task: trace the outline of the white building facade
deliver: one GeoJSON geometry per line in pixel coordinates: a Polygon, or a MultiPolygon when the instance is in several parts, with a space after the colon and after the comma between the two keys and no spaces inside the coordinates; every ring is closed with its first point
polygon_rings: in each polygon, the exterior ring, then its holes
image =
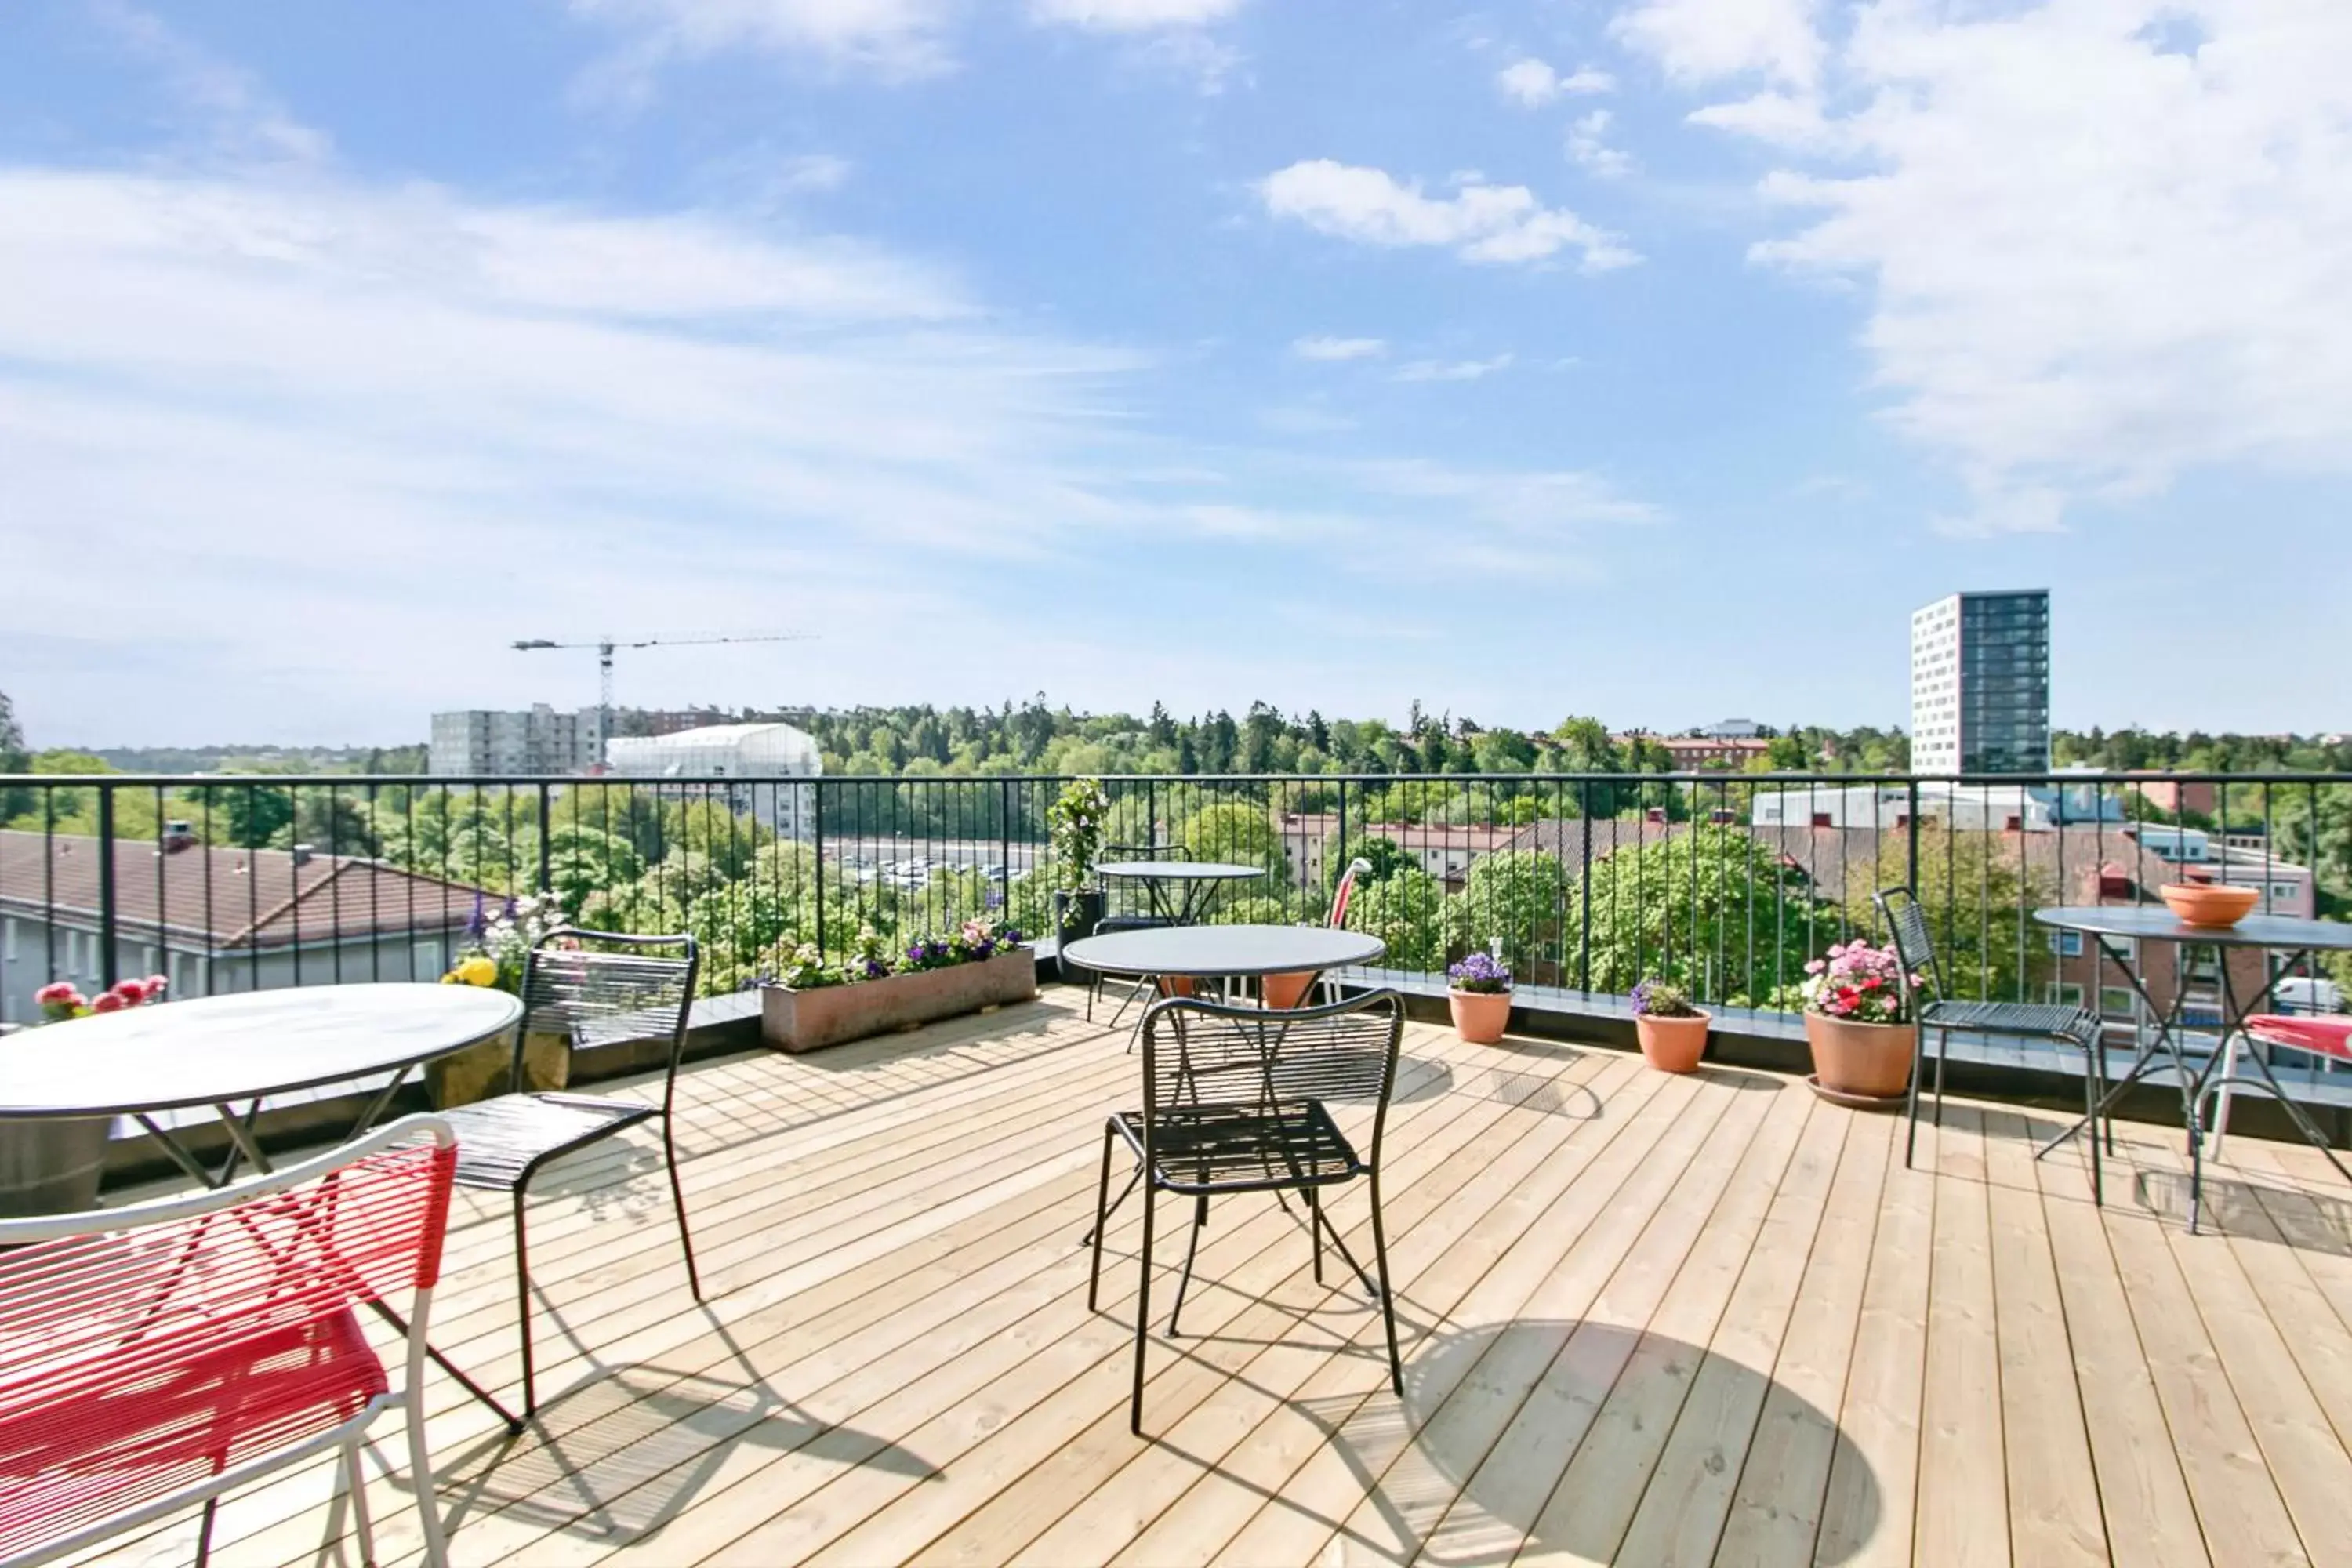
{"type": "Polygon", "coordinates": [[[816,789],[813,782],[823,775],[822,752],[815,741],[802,730],[780,722],[707,726],[658,736],[614,738],[606,748],[607,773],[613,776],[641,780],[730,781],[723,786],[692,784],[682,785],[694,798],[722,796],[736,812],[751,815],[785,837],[805,838],[814,833],[816,789]]]}
{"type": "Polygon", "coordinates": [[[573,774],[592,771],[604,756],[603,717],[598,709],[562,712],[541,703],[527,710],[451,710],[433,714],[428,753],[429,773],[444,777],[573,774]]]}
{"type": "Polygon", "coordinates": [[[1923,607],[1913,616],[1911,647],[1911,771],[1927,775],[2045,773],[2050,767],[2049,679],[2050,614],[2047,590],[1957,594],[1923,607]]]}

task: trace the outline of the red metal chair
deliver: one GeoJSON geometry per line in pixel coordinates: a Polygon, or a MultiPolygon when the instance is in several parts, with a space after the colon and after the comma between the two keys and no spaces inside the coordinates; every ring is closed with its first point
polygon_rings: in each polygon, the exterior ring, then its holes
{"type": "Polygon", "coordinates": [[[446,1564],[446,1542],[431,1484],[421,1392],[432,1291],[438,1274],[457,1153],[450,1128],[437,1118],[415,1116],[286,1171],[214,1191],[93,1213],[0,1222],[0,1563],[47,1563],[200,1502],[205,1509],[196,1560],[205,1561],[217,1499],[261,1476],[340,1447],[363,1562],[373,1559],[359,1445],[368,1426],[387,1408],[405,1410],[409,1466],[430,1564],[446,1564]],[[354,1310],[373,1303],[387,1310],[407,1294],[405,1365],[397,1389],[362,1332],[354,1310]]]}
{"type": "MultiPolygon", "coordinates": [[[[1269,1008],[1286,1010],[1303,1005],[1321,980],[1322,1003],[1328,1005],[1339,1001],[1338,983],[1315,972],[1287,972],[1266,975],[1260,983],[1261,1002],[1269,1008]]],[[[1369,860],[1353,858],[1335,886],[1334,898],[1326,923],[1328,929],[1343,930],[1357,876],[1373,869],[1369,860]]]]}
{"type": "Polygon", "coordinates": [[[2220,1159],[2232,1099],[2231,1083],[2243,1043],[2249,1037],[2267,1045],[2284,1046],[2315,1055],[2352,1061],[2352,1015],[2252,1015],[2242,1020],[2241,1031],[2231,1035],[2225,1047],[2218,1086],[2211,1093],[2218,1095],[2218,1106],[2210,1122],[2213,1133],[2211,1158],[2220,1159]]]}

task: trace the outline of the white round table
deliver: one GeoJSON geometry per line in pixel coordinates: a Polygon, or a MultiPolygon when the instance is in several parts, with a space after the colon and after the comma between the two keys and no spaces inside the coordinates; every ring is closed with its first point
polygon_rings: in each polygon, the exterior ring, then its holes
{"type": "Polygon", "coordinates": [[[127,1115],[139,1121],[188,1173],[214,1186],[226,1182],[239,1156],[265,1172],[270,1168],[252,1135],[252,1119],[266,1096],[391,1073],[352,1132],[365,1131],[411,1071],[423,1063],[505,1034],[520,1020],[521,1003],[508,992],[415,982],[310,986],[172,1001],[53,1024],[12,1038],[0,1058],[0,1119],[127,1115]],[[155,1111],[208,1105],[226,1127],[235,1152],[222,1172],[209,1172],[152,1119],[155,1111]]]}

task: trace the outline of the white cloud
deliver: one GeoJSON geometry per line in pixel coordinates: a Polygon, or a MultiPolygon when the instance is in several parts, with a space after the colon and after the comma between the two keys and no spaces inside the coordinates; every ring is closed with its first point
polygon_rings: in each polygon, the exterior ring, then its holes
{"type": "Polygon", "coordinates": [[[210,54],[166,25],[157,16],[121,0],[89,0],[88,12],[117,44],[157,72],[168,90],[202,121],[215,154],[309,164],[325,160],[332,150],[327,136],[298,121],[249,73],[210,54]]]}
{"type": "Polygon", "coordinates": [[[1819,78],[1824,47],[1814,25],[1819,0],[1643,0],[1622,12],[1611,25],[1611,35],[1628,48],[1652,57],[1675,79],[1699,84],[1754,72],[1799,88],[1811,88],[1819,78]]]}
{"type": "Polygon", "coordinates": [[[1577,119],[1570,126],[1566,145],[1571,160],[1601,178],[1618,178],[1629,172],[1633,162],[1629,154],[1609,144],[1606,138],[1613,119],[1609,110],[1596,109],[1577,119]]]}
{"type": "Polygon", "coordinates": [[[614,28],[628,41],[621,54],[604,63],[590,79],[593,94],[630,99],[645,95],[654,72],[669,59],[693,59],[735,51],[812,58],[833,65],[866,68],[890,79],[932,75],[952,63],[945,39],[955,11],[952,0],[568,0],[572,12],[614,28]]]}
{"type": "Polygon", "coordinates": [[[1037,20],[1108,32],[1139,32],[1158,29],[1202,26],[1228,18],[1241,9],[1245,0],[1032,0],[1031,12],[1037,20]]]}
{"type": "Polygon", "coordinates": [[[1530,57],[1515,61],[1496,73],[1497,89],[1507,98],[1524,107],[1540,107],[1562,96],[1604,94],[1614,90],[1615,81],[1610,74],[1588,65],[1563,78],[1546,61],[1530,57]]]}
{"type": "MultiPolygon", "coordinates": [[[[1214,534],[1237,552],[1350,547],[1407,554],[1450,542],[1494,548],[1527,526],[1603,525],[1640,509],[1596,477],[1432,464],[1369,468],[1181,442],[1152,431],[1123,397],[1152,367],[1136,355],[990,328],[955,278],[850,238],[786,239],[707,214],[629,214],[487,202],[442,189],[367,184],[331,174],[0,170],[0,560],[12,594],[8,635],[39,680],[18,697],[46,736],[95,742],[168,665],[184,696],[144,719],[153,739],[400,737],[436,706],[587,699],[592,675],[506,656],[509,637],[677,620],[677,605],[709,626],[808,625],[824,641],[698,663],[689,651],[624,674],[630,700],[1002,697],[961,650],[1025,645],[1045,604],[1077,599],[1118,540],[1214,534]],[[878,671],[920,671],[939,690],[876,684],[878,671]]],[[[1095,700],[1131,700],[1130,671],[1092,688],[1095,700]]],[[[1286,555],[1260,574],[1295,581],[1299,564],[1286,555]]]]}
{"type": "Polygon", "coordinates": [[[1379,357],[1386,353],[1387,345],[1381,338],[1316,336],[1296,339],[1291,345],[1291,352],[1299,358],[1314,361],[1337,362],[1379,357]]]}
{"type": "Polygon", "coordinates": [[[1322,233],[1381,247],[1442,247],[1472,262],[1510,263],[1541,260],[1570,247],[1578,252],[1584,270],[1597,272],[1630,264],[1639,258],[1618,237],[1589,224],[1566,208],[1546,208],[1526,186],[1502,186],[1467,179],[1451,197],[1432,197],[1381,170],[1321,159],[1298,162],[1263,179],[1258,189],[1269,214],[1303,223],[1322,233]]]}
{"type": "Polygon", "coordinates": [[[1402,383],[1460,382],[1477,380],[1509,367],[1514,363],[1514,355],[1507,352],[1488,359],[1451,362],[1427,360],[1412,362],[1399,366],[1391,378],[1402,383]]]}
{"type": "Polygon", "coordinates": [[[1789,161],[1763,187],[1805,226],[1753,249],[1759,261],[1865,289],[1869,318],[1863,341],[1898,429],[1950,461],[1976,498],[1971,515],[1941,525],[1960,531],[2022,531],[2056,527],[2069,499],[2146,495],[2192,467],[2240,464],[2303,472],[2352,469],[2352,8],[2330,0],[2143,0],[2093,6],[2054,3],[1994,13],[1890,1],[1856,7],[1850,34],[1827,64],[1840,113],[1803,92],[1707,108],[1694,118],[1763,139],[1789,161]]]}

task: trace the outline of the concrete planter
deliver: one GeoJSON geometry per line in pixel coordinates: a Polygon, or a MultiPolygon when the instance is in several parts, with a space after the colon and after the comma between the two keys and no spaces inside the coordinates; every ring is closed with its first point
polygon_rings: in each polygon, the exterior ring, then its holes
{"type": "Polygon", "coordinates": [[[84,1212],[95,1207],[107,1156],[112,1117],[48,1118],[0,1121],[0,1219],[84,1212]]]}
{"type": "Polygon", "coordinates": [[[856,984],[802,991],[772,984],[762,991],[762,1032],[768,1045],[788,1052],[806,1052],[897,1029],[907,1028],[992,1006],[1033,999],[1036,994],[1035,956],[1029,949],[1016,948],[982,961],[856,984]]]}
{"type": "MultiPolygon", "coordinates": [[[[426,1064],[425,1080],[435,1108],[442,1110],[483,1100],[509,1091],[513,1045],[509,1037],[482,1042],[426,1064]]],[[[562,1032],[534,1031],[525,1038],[523,1088],[526,1091],[560,1090],[569,1086],[572,1050],[569,1036],[562,1032]]]]}

